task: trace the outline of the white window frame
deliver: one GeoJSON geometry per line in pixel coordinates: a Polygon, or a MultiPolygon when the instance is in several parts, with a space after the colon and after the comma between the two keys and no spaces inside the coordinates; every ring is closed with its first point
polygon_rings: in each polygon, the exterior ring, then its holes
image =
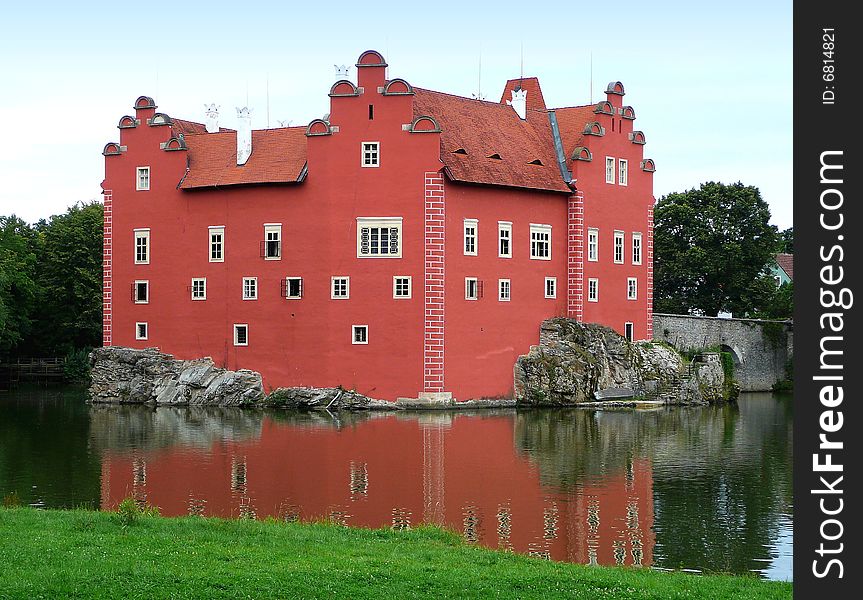
{"type": "Polygon", "coordinates": [[[412,276],[401,275],[393,276],[393,299],[410,299],[412,296],[412,276]],[[407,280],[407,294],[398,294],[398,280],[407,280]]]}
{"type": "Polygon", "coordinates": [[[225,226],[210,226],[208,229],[208,254],[209,262],[224,262],[225,258],[225,226]],[[220,257],[216,258],[213,257],[213,251],[215,242],[213,240],[213,235],[220,235],[220,242],[218,242],[220,251],[220,257]]]}
{"type": "Polygon", "coordinates": [[[628,160],[620,158],[618,160],[618,185],[623,186],[628,186],[628,160]]]}
{"type": "Polygon", "coordinates": [[[233,346],[249,346],[249,325],[246,323],[233,323],[233,346]],[[238,332],[240,327],[245,328],[245,342],[241,343],[240,344],[239,339],[238,332]]]}
{"type": "Polygon", "coordinates": [[[530,259],[535,260],[541,260],[550,261],[552,257],[552,226],[547,224],[540,224],[530,223],[530,259]],[[539,256],[535,251],[539,248],[539,244],[547,244],[548,250],[548,256],[539,256]],[[549,240],[534,239],[534,235],[543,235],[547,234],[549,240]]]}
{"type": "Polygon", "coordinates": [[[368,168],[376,168],[380,166],[380,141],[363,141],[361,144],[361,167],[368,168]],[[367,151],[369,154],[369,163],[366,162],[366,157],[367,151]],[[367,145],[374,147],[371,147],[367,149],[367,145]]]}
{"type": "Polygon", "coordinates": [[[599,228],[588,228],[587,243],[587,257],[589,262],[598,262],[599,246],[599,228]]]}
{"type": "Polygon", "coordinates": [[[556,293],[557,289],[557,277],[545,277],[544,286],[544,297],[553,299],[557,297],[556,293]],[[552,287],[551,294],[549,294],[549,283],[552,287]]]}
{"type": "Polygon", "coordinates": [[[512,223],[507,221],[498,221],[498,256],[501,258],[512,258],[512,249],[513,245],[512,234],[512,223]],[[503,240],[506,239],[508,252],[504,253],[501,248],[503,240]],[[506,233],[506,237],[504,237],[504,233],[506,233]]]}
{"type": "Polygon", "coordinates": [[[605,184],[615,184],[616,178],[615,157],[605,156],[605,184]]]}
{"type": "Polygon", "coordinates": [[[643,237],[641,232],[632,232],[632,265],[642,265],[643,245],[643,237]]]}
{"type": "Polygon", "coordinates": [[[133,282],[134,288],[134,304],[149,304],[149,280],[136,280],[133,282]],[[143,300],[139,300],[138,291],[138,284],[145,284],[145,297],[143,300]]]}
{"type": "Polygon", "coordinates": [[[635,277],[628,277],[627,280],[627,300],[638,300],[638,279],[635,277]]]}
{"type": "Polygon", "coordinates": [[[478,219],[466,219],[463,220],[463,253],[467,256],[478,256],[478,219]],[[467,249],[469,240],[472,244],[472,250],[467,249]]]}
{"type": "Polygon", "coordinates": [[[258,277],[243,277],[242,294],[242,299],[245,301],[254,301],[258,300],[258,277]],[[251,291],[255,293],[252,294],[246,293],[251,291]]]}
{"type": "MultiPolygon", "coordinates": [[[[402,226],[403,222],[403,217],[357,217],[357,257],[374,259],[401,258],[404,245],[404,241],[402,235],[403,230],[402,226]],[[371,251],[371,229],[397,229],[397,253],[392,253],[388,252],[384,254],[380,253],[374,254],[371,251]],[[365,227],[369,229],[369,252],[363,254],[362,231],[365,227]]],[[[388,249],[391,249],[391,240],[392,232],[388,230],[388,249]]]]}
{"type": "Polygon", "coordinates": [[[301,299],[303,295],[303,278],[296,276],[285,276],[285,299],[288,300],[301,299]],[[290,281],[292,280],[299,281],[299,295],[290,295],[290,281]]]}
{"type": "Polygon", "coordinates": [[[368,345],[369,341],[369,326],[366,324],[354,324],[351,328],[351,340],[353,345],[368,345]],[[357,341],[357,331],[361,329],[365,329],[364,341],[357,341]]]}
{"type": "Polygon", "coordinates": [[[134,229],[134,251],[133,255],[134,259],[134,264],[150,264],[150,228],[140,228],[138,229],[134,229]],[[143,246],[145,254],[145,259],[141,260],[138,257],[138,240],[144,240],[143,246]]]}
{"type": "Polygon", "coordinates": [[[465,277],[465,300],[476,301],[479,299],[479,281],[477,277],[465,277]],[[473,290],[474,294],[472,297],[470,294],[470,282],[473,282],[473,290]]]}
{"type": "Polygon", "coordinates": [[[206,278],[192,278],[190,292],[191,300],[196,301],[202,301],[206,300],[206,278]],[[196,297],[195,292],[196,294],[195,285],[197,283],[202,283],[202,295],[196,297]]]}
{"type": "Polygon", "coordinates": [[[149,166],[138,166],[136,169],[136,191],[149,191],[151,187],[151,171],[149,166]]]}
{"type": "Polygon", "coordinates": [[[511,299],[511,279],[498,279],[498,300],[501,302],[509,302],[511,299]],[[506,290],[506,293],[503,291],[506,290]]]}
{"type": "Polygon", "coordinates": [[[338,300],[346,300],[350,298],[350,276],[331,276],[331,299],[338,300]],[[336,280],[345,280],[345,295],[336,295],[336,280]]]}
{"type": "Polygon", "coordinates": [[[587,298],[588,302],[598,302],[599,290],[599,278],[588,278],[587,294],[587,298]]]}
{"type": "Polygon", "coordinates": [[[148,340],[149,331],[148,322],[135,322],[135,340],[148,340]],[[141,326],[143,326],[143,335],[141,335],[141,326]]]}
{"type": "Polygon", "coordinates": [[[625,322],[624,327],[624,337],[630,342],[634,341],[634,322],[625,322]],[[626,333],[629,329],[628,334],[626,333]]]}
{"type": "Polygon", "coordinates": [[[614,230],[613,262],[616,264],[623,264],[625,261],[625,232],[618,230],[614,230]]]}
{"type": "Polygon", "coordinates": [[[265,245],[264,260],[281,260],[282,254],[282,223],[264,223],[264,243],[265,245]],[[274,233],[277,235],[276,240],[272,240],[277,242],[277,256],[269,256],[269,234],[274,233]]]}

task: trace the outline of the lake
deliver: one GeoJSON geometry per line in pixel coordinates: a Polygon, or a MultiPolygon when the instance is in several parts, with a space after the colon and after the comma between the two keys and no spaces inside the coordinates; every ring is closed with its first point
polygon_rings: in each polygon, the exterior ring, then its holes
{"type": "Polygon", "coordinates": [[[109,510],[127,497],[158,507],[165,516],[192,514],[296,520],[327,519],[350,526],[403,528],[434,522],[459,532],[468,542],[581,564],[632,565],[755,574],[768,579],[792,579],[792,397],[769,394],[742,394],[737,405],[592,411],[587,409],[495,410],[376,413],[302,413],[235,409],[86,405],[86,391],[72,388],[29,388],[0,394],[0,497],[16,491],[23,504],[51,508],[87,506],[109,510]]]}

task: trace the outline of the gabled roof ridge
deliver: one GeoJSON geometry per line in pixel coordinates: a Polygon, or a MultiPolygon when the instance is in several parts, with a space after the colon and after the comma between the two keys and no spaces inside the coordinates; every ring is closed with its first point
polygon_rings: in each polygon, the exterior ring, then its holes
{"type": "Polygon", "coordinates": [[[460,99],[484,104],[492,106],[502,106],[509,108],[507,106],[495,101],[473,98],[451,93],[445,92],[414,86],[414,90],[447,96],[460,99]]]}
{"type": "Polygon", "coordinates": [[[592,104],[588,104],[572,106],[567,106],[550,108],[547,110],[558,110],[575,109],[588,108],[596,106],[596,102],[592,104]]]}

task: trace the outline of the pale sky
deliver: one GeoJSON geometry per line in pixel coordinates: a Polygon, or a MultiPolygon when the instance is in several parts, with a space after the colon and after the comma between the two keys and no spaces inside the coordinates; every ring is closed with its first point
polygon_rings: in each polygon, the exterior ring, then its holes
{"type": "Polygon", "coordinates": [[[690,189],[708,180],[757,186],[772,209],[772,222],[782,229],[792,225],[792,1],[771,2],[527,2],[377,2],[279,3],[152,2],[16,3],[3,9],[0,33],[0,215],[14,213],[30,222],[62,212],[73,203],[101,198],[99,185],[104,176],[103,144],[119,140],[118,122],[139,95],[153,96],[162,113],[203,123],[205,102],[221,105],[222,125],[234,128],[237,106],[251,105],[254,128],[267,128],[267,90],[269,86],[269,125],[303,125],[329,111],[327,92],[335,78],[333,64],[348,64],[355,81],[355,61],[362,51],[375,48],[387,58],[390,77],[401,77],[417,86],[467,96],[478,91],[480,53],[482,57],[481,92],[489,100],[498,100],[506,79],[519,76],[523,53],[524,76],[538,76],[549,107],[585,104],[591,100],[590,63],[593,59],[593,102],[600,100],[608,81],[622,81],[637,117],[635,126],[646,134],[645,155],[657,161],[654,196],[690,189]]]}

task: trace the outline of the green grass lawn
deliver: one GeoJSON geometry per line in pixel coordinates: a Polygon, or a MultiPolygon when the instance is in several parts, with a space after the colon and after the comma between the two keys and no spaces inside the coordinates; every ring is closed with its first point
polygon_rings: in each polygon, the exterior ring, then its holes
{"type": "Polygon", "coordinates": [[[226,598],[384,598],[391,600],[410,598],[501,598],[670,599],[685,598],[728,599],[792,598],[791,584],[744,577],[657,572],[648,569],[593,567],[554,562],[470,546],[453,533],[426,527],[402,532],[348,528],[327,524],[305,524],[191,517],[173,518],[133,515],[135,522],[125,525],[119,514],[90,511],[39,511],[27,508],[0,509],[0,598],[33,599],[90,598],[226,598]]]}

